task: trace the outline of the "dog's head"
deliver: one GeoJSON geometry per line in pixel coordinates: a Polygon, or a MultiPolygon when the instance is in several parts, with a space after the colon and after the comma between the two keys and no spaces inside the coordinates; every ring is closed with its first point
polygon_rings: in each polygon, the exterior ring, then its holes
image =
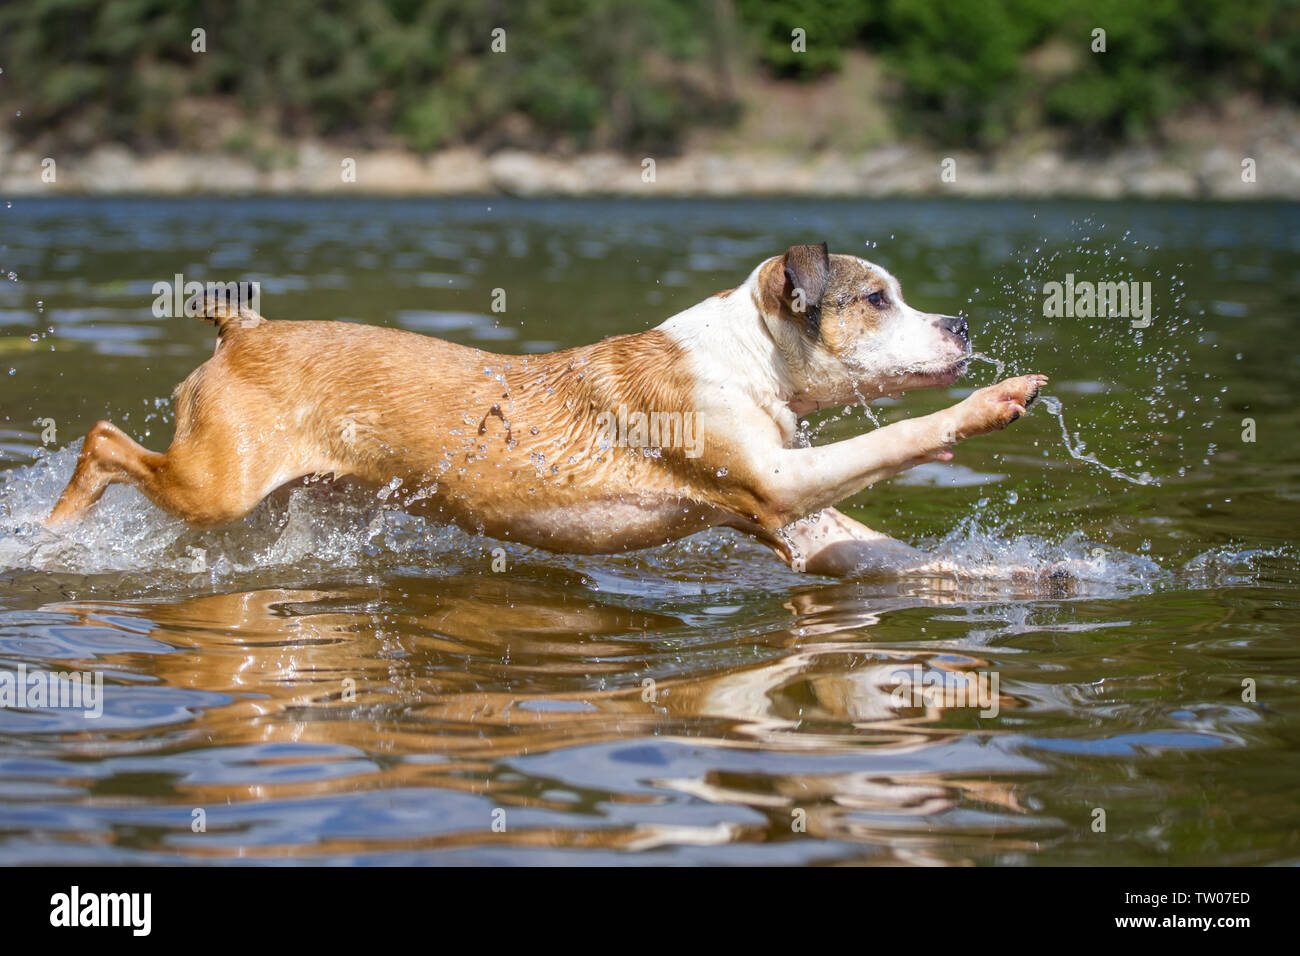
{"type": "Polygon", "coordinates": [[[784,255],[767,260],[756,271],[755,301],[787,367],[787,373],[796,391],[794,404],[803,407],[833,404],[854,404],[911,389],[952,384],[966,369],[971,352],[965,319],[919,311],[905,304],[898,280],[880,266],[851,255],[829,255],[826,244],[791,246],[784,255]]]}

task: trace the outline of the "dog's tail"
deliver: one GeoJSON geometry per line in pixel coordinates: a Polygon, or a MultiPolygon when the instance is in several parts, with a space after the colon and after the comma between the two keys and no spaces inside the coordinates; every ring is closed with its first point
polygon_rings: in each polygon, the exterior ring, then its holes
{"type": "Polygon", "coordinates": [[[233,330],[254,328],[267,322],[265,318],[252,309],[240,303],[237,298],[225,295],[209,293],[205,298],[197,315],[217,326],[219,338],[224,338],[233,330]]]}

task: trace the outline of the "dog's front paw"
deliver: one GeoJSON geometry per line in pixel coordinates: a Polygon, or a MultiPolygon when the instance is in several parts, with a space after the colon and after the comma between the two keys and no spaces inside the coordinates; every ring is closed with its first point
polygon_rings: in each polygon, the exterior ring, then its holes
{"type": "Polygon", "coordinates": [[[1005,428],[1024,414],[1038,396],[1043,386],[1047,384],[1049,377],[1039,374],[1031,374],[1012,378],[976,391],[965,400],[963,437],[969,437],[1005,428]]]}

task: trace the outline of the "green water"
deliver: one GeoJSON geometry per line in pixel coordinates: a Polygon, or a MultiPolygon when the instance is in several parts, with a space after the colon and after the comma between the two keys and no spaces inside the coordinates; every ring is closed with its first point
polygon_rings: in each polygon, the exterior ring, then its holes
{"type": "MultiPolygon", "coordinates": [[[[1300,304],[1300,206],[967,202],[369,200],[23,200],[1,210],[0,331],[0,672],[98,671],[104,678],[103,716],[43,708],[0,708],[0,862],[541,862],[1238,864],[1300,861],[1300,679],[1295,531],[1300,522],[1297,309],[1300,304]],[[954,464],[925,466],[850,499],[850,515],[947,558],[951,574],[847,582],[795,574],[743,537],[722,531],[631,556],[578,558],[507,546],[506,570],[493,572],[493,543],[382,510],[366,492],[317,486],[279,493],[237,527],[187,530],[120,486],[66,536],[36,528],[69,475],[80,435],[102,417],[159,451],[171,437],[170,389],[212,351],[210,326],[151,315],[156,281],[258,280],[266,316],[391,324],[507,353],[548,350],[647,327],[744,277],[757,262],[792,243],[822,241],[889,267],[917,308],[969,315],[976,348],[1016,371],[1049,373],[1074,451],[1146,483],[1136,484],[1068,453],[1060,422],[1041,406],[1006,431],[959,446],[954,464]],[[1077,279],[1151,282],[1152,319],[1044,317],[1043,285],[1077,279]],[[998,711],[896,699],[899,673],[999,678],[998,711]],[[1042,569],[1064,559],[1077,579],[1038,585],[1008,578],[1007,568],[1042,569]],[[506,290],[506,312],[492,312],[493,290],[506,290]]],[[[959,386],[872,407],[883,423],[936,409],[993,380],[993,365],[977,364],[959,386]]],[[[824,413],[812,429],[819,444],[874,427],[861,411],[824,413]]]]}

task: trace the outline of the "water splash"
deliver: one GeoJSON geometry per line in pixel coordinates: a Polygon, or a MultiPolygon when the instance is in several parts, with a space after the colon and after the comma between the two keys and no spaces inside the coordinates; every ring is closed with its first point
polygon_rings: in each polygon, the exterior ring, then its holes
{"type": "Polygon", "coordinates": [[[995,381],[1001,381],[1005,376],[1006,363],[999,359],[987,355],[981,352],[971,352],[969,359],[984,362],[995,366],[995,381]]]}
{"type": "Polygon", "coordinates": [[[824,430],[833,425],[852,417],[855,410],[859,410],[874,430],[882,427],[884,423],[876,410],[870,407],[869,400],[863,393],[858,383],[854,381],[852,388],[858,400],[858,404],[845,406],[839,411],[822,418],[815,424],[809,424],[806,419],[802,419],[793,443],[793,447],[800,448],[812,447],[814,437],[819,437],[824,430]]]}
{"type": "Polygon", "coordinates": [[[907,571],[913,577],[945,576],[956,582],[972,581],[1030,583],[1070,587],[1081,592],[1121,592],[1150,589],[1173,580],[1173,576],[1151,558],[1104,546],[1082,534],[1071,533],[1056,541],[1037,535],[1005,535],[1005,528],[985,528],[977,512],[961,522],[958,527],[927,547],[931,558],[925,565],[907,571]]]}
{"type": "MultiPolygon", "coordinates": [[[[0,571],[105,576],[109,592],[224,587],[265,581],[268,571],[279,580],[393,571],[441,574],[482,569],[483,557],[502,544],[386,506],[371,488],[318,481],[279,490],[242,521],[219,529],[194,529],[156,509],[136,489],[114,485],[83,520],[58,532],[40,526],[75,466],[80,442],[0,474],[0,571]]],[[[1073,533],[1057,539],[1011,533],[1008,524],[986,527],[986,499],[942,539],[919,542],[926,551],[920,563],[899,561],[864,569],[858,578],[897,582],[893,585],[964,594],[974,601],[993,594],[1029,596],[1055,590],[1065,581],[1074,593],[1123,593],[1176,581],[1199,588],[1248,576],[1259,555],[1231,548],[1199,555],[1184,568],[1166,569],[1149,557],[1124,552],[1073,533]]],[[[647,551],[605,556],[552,554],[512,544],[510,550],[537,568],[548,567],[620,589],[674,588],[674,581],[696,594],[702,580],[714,579],[727,588],[802,587],[824,579],[786,569],[757,540],[720,528],[647,551]]]]}
{"type": "MultiPolygon", "coordinates": [[[[1072,440],[1064,419],[1062,400],[1057,396],[1040,395],[1038,401],[1048,413],[1057,419],[1060,426],[1063,446],[1069,455],[1076,460],[1090,464],[1102,470],[1113,477],[1138,485],[1160,485],[1159,481],[1148,472],[1143,472],[1136,476],[1101,461],[1093,454],[1084,450],[1086,445],[1076,434],[1072,440]]],[[[971,359],[991,364],[995,367],[994,380],[1001,381],[1005,376],[1006,362],[981,352],[971,353],[971,359]]]]}
{"type": "Polygon", "coordinates": [[[1072,442],[1063,414],[1063,405],[1059,398],[1052,396],[1040,395],[1038,400],[1048,412],[1056,418],[1060,426],[1063,445],[1072,458],[1096,466],[1112,476],[1137,485],[1157,485],[1161,484],[1147,471],[1135,476],[1100,461],[1092,453],[1084,451],[1085,444],[1076,436],[1072,442]]]}
{"type": "MultiPolygon", "coordinates": [[[[1155,483],[1156,479],[1140,476],[1141,459],[1156,458],[1151,469],[1185,476],[1196,462],[1207,466],[1218,450],[1205,432],[1213,428],[1224,410],[1223,387],[1202,369],[1215,366],[1208,353],[1220,347],[1202,319],[1205,310],[1191,307],[1181,262],[1163,262],[1159,247],[1127,230],[1117,235],[1089,216],[1070,221],[1075,241],[1062,241],[1059,234],[1046,235],[1022,249],[1017,260],[996,270],[993,286],[983,294],[976,288],[967,302],[985,350],[973,359],[994,364],[1000,377],[1005,369],[1047,372],[1059,383],[1068,382],[1077,335],[1066,334],[1065,323],[1092,336],[1097,350],[1114,356],[1115,381],[1076,383],[1086,391],[1114,392],[1108,416],[1118,426],[1108,429],[1105,454],[1121,464],[1115,469],[1081,452],[1082,441],[1061,424],[1067,452],[1112,476],[1138,484],[1155,483]],[[1070,318],[1047,315],[1047,283],[1061,283],[1069,273],[1091,282],[1150,283],[1150,313],[1145,326],[1134,327],[1129,317],[1106,310],[1070,318]],[[1158,450],[1149,448],[1149,435],[1161,434],[1158,450]]],[[[1048,411],[1060,419],[1060,408],[1048,411]]]]}
{"type": "Polygon", "coordinates": [[[408,564],[413,560],[444,563],[463,555],[467,535],[388,507],[373,490],[343,483],[307,482],[277,490],[242,521],[217,529],[195,529],[159,510],[134,488],[114,484],[82,520],[55,531],[42,525],[73,469],[81,441],[0,475],[0,569],[25,569],[82,574],[151,573],[157,583],[185,585],[200,578],[211,584],[247,573],[278,569],[356,568],[373,566],[381,555],[383,564],[408,564]]]}

